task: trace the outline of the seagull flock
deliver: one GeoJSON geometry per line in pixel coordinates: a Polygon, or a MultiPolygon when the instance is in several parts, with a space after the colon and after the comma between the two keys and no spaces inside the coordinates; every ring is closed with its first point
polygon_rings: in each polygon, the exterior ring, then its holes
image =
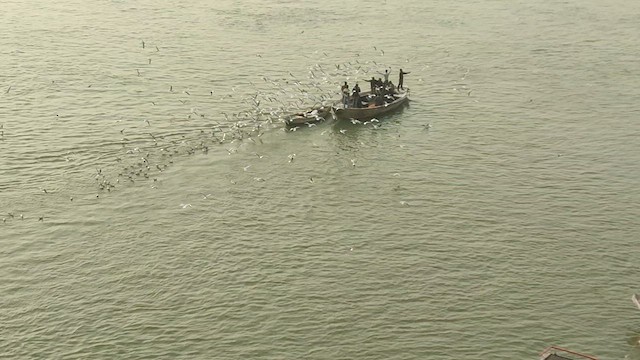
{"type": "MultiPolygon", "coordinates": [[[[213,145],[225,148],[229,155],[235,154],[243,143],[263,144],[262,135],[267,131],[278,129],[285,131],[296,131],[296,127],[289,129],[283,125],[286,118],[292,114],[312,107],[332,105],[339,96],[340,85],[346,80],[352,82],[369,79],[388,67],[374,60],[360,61],[358,53],[355,60],[332,65],[321,65],[328,57],[328,53],[316,51],[311,58],[315,63],[307,68],[306,76],[298,76],[290,71],[278,76],[262,76],[261,81],[249,82],[252,87],[249,95],[241,96],[235,86],[218,99],[222,102],[239,104],[243,109],[234,113],[221,111],[216,115],[205,114],[199,110],[198,101],[206,102],[203,107],[216,100],[216,92],[209,89],[204,92],[191,89],[180,89],[180,85],[166,84],[168,96],[163,99],[173,98],[181,104],[191,106],[182,119],[168,119],[169,123],[181,120],[188,121],[190,125],[177,131],[168,130],[167,124],[159,124],[159,120],[140,119],[140,123],[123,126],[122,119],[114,120],[118,124],[114,132],[120,136],[114,142],[119,148],[109,166],[109,172],[98,169],[91,175],[96,185],[96,193],[93,197],[94,201],[103,193],[109,193],[124,185],[147,181],[155,188],[162,173],[179,157],[208,152],[213,145]]],[[[145,54],[145,62],[135,68],[134,77],[145,77],[145,67],[151,67],[151,54],[145,54]]],[[[351,124],[379,128],[377,118],[364,122],[352,118],[351,124]]],[[[160,48],[141,41],[142,52],[161,52],[160,48]]],[[[16,218],[12,212],[2,219],[3,224],[16,218]]],[[[39,215],[30,217],[44,223],[49,216],[39,215]]],[[[65,162],[74,162],[73,154],[68,152],[64,158],[65,162]]],[[[6,128],[0,124],[0,139],[4,140],[6,128]]],[[[41,192],[46,196],[55,196],[51,191],[41,188],[41,192]]],[[[159,99],[147,101],[154,107],[161,103],[159,99]]],[[[289,154],[288,163],[294,162],[296,154],[289,154]]],[[[74,194],[65,194],[69,201],[74,201],[74,194]]],[[[345,135],[348,129],[339,129],[337,134],[345,135]]],[[[192,204],[180,204],[183,209],[189,208],[192,204]]],[[[356,167],[356,160],[351,158],[351,166],[356,167]]],[[[267,181],[260,177],[255,177],[254,181],[267,181]]],[[[77,195],[75,200],[88,199],[77,195]]],[[[243,171],[248,171],[251,165],[246,165],[243,171]]],[[[382,56],[384,51],[374,47],[382,56]]],[[[309,176],[309,182],[314,183],[313,178],[309,176]]],[[[25,216],[21,214],[19,219],[24,220],[25,216]]],[[[160,61],[156,60],[152,64],[157,65],[160,61]]],[[[257,158],[264,157],[256,153],[257,158]]],[[[264,57],[260,55],[257,62],[264,57]]]]}

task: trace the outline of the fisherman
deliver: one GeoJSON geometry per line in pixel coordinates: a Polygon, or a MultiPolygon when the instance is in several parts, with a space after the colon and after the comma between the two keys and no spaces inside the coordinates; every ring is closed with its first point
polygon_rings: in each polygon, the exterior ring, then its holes
{"type": "Polygon", "coordinates": [[[353,97],[353,105],[355,108],[359,108],[361,106],[360,93],[361,90],[358,84],[359,83],[356,83],[353,89],[352,95],[353,97]]]}
{"type": "Polygon", "coordinates": [[[370,83],[370,92],[373,94],[375,90],[377,80],[372,76],[370,80],[365,80],[365,81],[370,83]]]}
{"type": "Polygon", "coordinates": [[[401,68],[399,71],[399,80],[398,84],[397,89],[404,89],[403,85],[404,75],[409,74],[411,73],[409,72],[403,72],[403,71],[401,68]]]}
{"type": "Polygon", "coordinates": [[[379,74],[383,75],[384,79],[384,83],[382,83],[386,85],[387,81],[388,83],[389,76],[390,74],[389,69],[385,69],[385,72],[379,74]]]}
{"type": "Polygon", "coordinates": [[[345,109],[346,107],[347,109],[349,102],[349,87],[346,81],[345,81],[343,85],[341,86],[342,98],[342,103],[345,109]]]}

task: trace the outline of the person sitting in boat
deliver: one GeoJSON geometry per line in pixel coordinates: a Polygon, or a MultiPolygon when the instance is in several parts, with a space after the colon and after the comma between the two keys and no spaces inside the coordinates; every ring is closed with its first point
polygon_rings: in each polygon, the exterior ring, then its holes
{"type": "Polygon", "coordinates": [[[390,80],[387,84],[387,86],[385,88],[386,91],[385,91],[387,95],[394,94],[396,92],[396,88],[392,82],[390,80]]]}
{"type": "Polygon", "coordinates": [[[345,109],[346,107],[347,109],[349,102],[349,87],[346,81],[345,82],[341,87],[342,97],[342,103],[345,109]]]}
{"type": "Polygon", "coordinates": [[[384,96],[380,93],[378,93],[375,98],[375,103],[374,101],[375,106],[382,106],[384,103],[384,96]]]}

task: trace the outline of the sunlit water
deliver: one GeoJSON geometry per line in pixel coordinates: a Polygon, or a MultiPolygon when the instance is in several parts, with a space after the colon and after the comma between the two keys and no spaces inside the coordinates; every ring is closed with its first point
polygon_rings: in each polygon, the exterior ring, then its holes
{"type": "Polygon", "coordinates": [[[621,1],[520,1],[424,2],[198,1],[181,4],[152,1],[9,1],[2,2],[0,26],[0,357],[4,358],[411,359],[535,358],[544,347],[555,344],[609,359],[639,359],[640,315],[629,299],[638,288],[639,147],[640,5],[621,1]],[[391,66],[394,82],[399,68],[412,72],[404,78],[413,99],[408,108],[372,123],[332,122],[285,132],[278,113],[336,97],[341,81],[363,81],[391,66]]]}

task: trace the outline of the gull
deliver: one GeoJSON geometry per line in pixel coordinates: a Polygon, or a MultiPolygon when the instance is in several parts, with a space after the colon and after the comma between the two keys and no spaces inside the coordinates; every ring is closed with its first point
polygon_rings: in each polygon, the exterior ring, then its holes
{"type": "Polygon", "coordinates": [[[408,206],[410,204],[406,201],[400,201],[400,204],[404,206],[408,206]]]}
{"type": "Polygon", "coordinates": [[[21,221],[22,220],[24,220],[24,216],[22,213],[20,216],[21,221]]]}
{"type": "Polygon", "coordinates": [[[203,199],[206,199],[212,195],[213,194],[208,194],[204,195],[203,193],[202,197],[203,195],[203,199]]]}
{"type": "Polygon", "coordinates": [[[356,119],[351,118],[351,123],[355,125],[357,124],[361,124],[362,122],[356,119]]]}
{"type": "Polygon", "coordinates": [[[318,125],[314,123],[307,123],[308,127],[313,127],[318,125]]]}
{"type": "Polygon", "coordinates": [[[254,154],[259,158],[262,159],[264,156],[257,153],[254,154]]]}
{"type": "Polygon", "coordinates": [[[255,177],[254,180],[257,181],[265,181],[265,179],[260,177],[255,177]]]}
{"type": "Polygon", "coordinates": [[[192,205],[190,204],[180,204],[180,206],[184,209],[189,208],[187,207],[192,207],[192,205]]]}
{"type": "Polygon", "coordinates": [[[157,52],[159,52],[160,51],[157,45],[156,47],[155,47],[157,52]]]}
{"type": "Polygon", "coordinates": [[[355,167],[356,165],[356,160],[354,159],[350,159],[352,166],[355,167]]]}
{"type": "Polygon", "coordinates": [[[141,75],[138,69],[136,69],[138,77],[139,76],[141,76],[141,75]]]}
{"type": "Polygon", "coordinates": [[[10,89],[11,91],[12,86],[9,86],[5,93],[9,93],[10,89]]]}
{"type": "Polygon", "coordinates": [[[310,183],[313,183],[314,181],[312,177],[309,178],[310,183]]]}
{"type": "Polygon", "coordinates": [[[469,68],[467,68],[466,71],[462,77],[461,80],[464,80],[468,74],[469,72],[469,68]]]}
{"type": "Polygon", "coordinates": [[[289,163],[293,162],[293,161],[295,158],[296,154],[295,153],[291,153],[293,154],[288,155],[289,163]]]}
{"type": "Polygon", "coordinates": [[[48,193],[46,189],[43,188],[41,189],[43,193],[47,194],[48,193]]]}
{"type": "Polygon", "coordinates": [[[373,118],[369,121],[372,122],[379,122],[379,120],[375,118],[373,118]]]}
{"type": "Polygon", "coordinates": [[[148,64],[151,64],[151,58],[148,59],[148,64]]]}
{"type": "Polygon", "coordinates": [[[140,41],[142,42],[142,48],[144,49],[145,48],[145,44],[144,40],[140,41]]]}
{"type": "Polygon", "coordinates": [[[70,197],[70,201],[72,202],[73,201],[73,197],[70,197]]]}
{"type": "Polygon", "coordinates": [[[150,125],[150,124],[149,120],[145,119],[145,123],[146,122],[149,127],[150,125]]]}
{"type": "Polygon", "coordinates": [[[44,221],[44,216],[40,216],[38,219],[38,221],[44,221]]]}
{"type": "Polygon", "coordinates": [[[6,218],[4,218],[2,219],[3,223],[6,223],[6,218]]]}
{"type": "Polygon", "coordinates": [[[171,85],[170,88],[170,92],[173,92],[173,89],[171,85]]]}
{"type": "Polygon", "coordinates": [[[338,131],[342,134],[345,134],[347,130],[345,129],[341,129],[338,131]]]}
{"type": "Polygon", "coordinates": [[[245,172],[249,170],[248,169],[252,166],[250,165],[248,165],[243,168],[245,172]]]}

